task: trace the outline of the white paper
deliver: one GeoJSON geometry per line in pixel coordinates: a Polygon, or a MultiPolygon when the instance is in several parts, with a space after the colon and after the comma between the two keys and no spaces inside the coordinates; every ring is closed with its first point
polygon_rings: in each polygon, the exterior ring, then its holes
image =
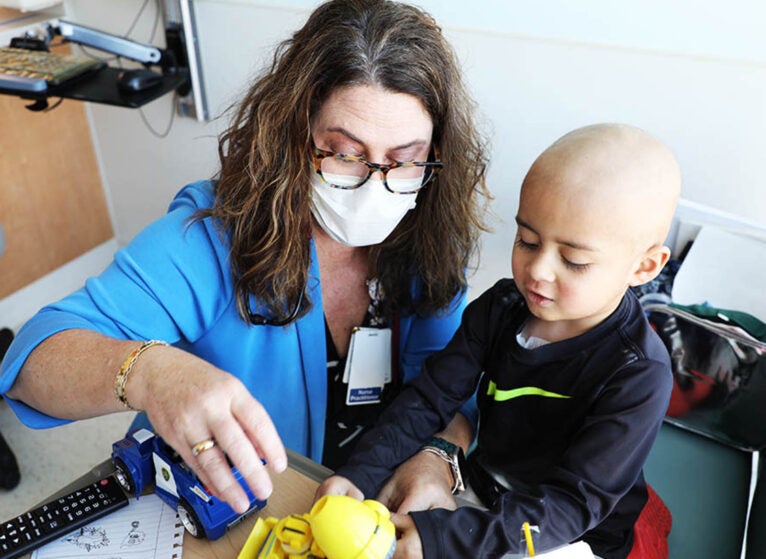
{"type": "Polygon", "coordinates": [[[540,554],[536,554],[535,557],[541,559],[593,559],[594,557],[591,549],[586,542],[581,541],[570,545],[564,546],[560,548],[540,554]]]}
{"type": "MultiPolygon", "coordinates": [[[[535,559],[595,559],[590,546],[585,542],[581,541],[573,544],[563,546],[543,553],[539,553],[534,556],[535,559]]],[[[530,556],[523,554],[510,554],[503,556],[503,559],[524,559],[530,556]]]]}
{"type": "Polygon", "coordinates": [[[181,559],[184,529],[175,511],[153,494],[149,494],[137,499],[131,499],[128,506],[118,510],[34,551],[31,559],[77,559],[90,558],[113,559],[181,559]]]}
{"type": "Polygon", "coordinates": [[[766,242],[732,233],[715,227],[703,227],[698,234],[689,252],[685,258],[674,280],[672,295],[673,302],[684,305],[701,304],[707,303],[716,308],[746,312],[766,323],[766,299],[763,292],[763,285],[766,278],[766,242]]]}

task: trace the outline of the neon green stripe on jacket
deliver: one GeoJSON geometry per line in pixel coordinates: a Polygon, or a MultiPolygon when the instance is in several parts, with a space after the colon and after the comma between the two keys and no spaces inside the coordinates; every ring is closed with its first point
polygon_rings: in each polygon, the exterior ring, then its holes
{"type": "Polygon", "coordinates": [[[494,401],[505,401],[524,396],[539,396],[551,398],[560,398],[567,399],[572,397],[570,396],[547,391],[537,387],[531,386],[522,387],[509,390],[498,390],[494,381],[490,380],[487,392],[487,395],[494,396],[494,401]]]}

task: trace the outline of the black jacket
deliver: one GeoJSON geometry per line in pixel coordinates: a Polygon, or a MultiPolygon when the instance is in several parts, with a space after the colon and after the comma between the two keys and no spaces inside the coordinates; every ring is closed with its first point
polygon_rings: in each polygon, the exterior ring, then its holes
{"type": "Polygon", "coordinates": [[[447,425],[461,404],[477,390],[480,420],[477,450],[483,463],[504,473],[512,488],[503,492],[496,505],[487,511],[465,506],[454,512],[440,509],[412,513],[422,541],[425,558],[496,557],[522,551],[520,532],[523,521],[540,527],[539,551],[582,539],[603,559],[624,559],[632,548],[632,528],[647,498],[642,469],[667,408],[672,384],[669,356],[665,347],[649,325],[636,297],[628,291],[617,309],[600,325],[577,337],[529,350],[517,344],[516,334],[530,314],[512,279],[497,283],[467,307],[460,327],[446,348],[426,361],[423,371],[381,417],[380,423],[359,442],[355,454],[337,473],[350,479],[371,498],[398,465],[417,451],[426,439],[447,425]]]}

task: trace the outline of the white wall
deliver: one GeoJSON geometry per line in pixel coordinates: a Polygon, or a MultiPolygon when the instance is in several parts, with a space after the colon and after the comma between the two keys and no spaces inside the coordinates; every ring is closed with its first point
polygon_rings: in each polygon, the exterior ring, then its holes
{"type": "MultiPolygon", "coordinates": [[[[684,199],[766,225],[766,198],[762,160],[766,149],[766,45],[760,26],[766,19],[766,9],[760,0],[735,0],[724,4],[710,0],[578,1],[422,0],[418,3],[436,15],[463,62],[467,82],[477,101],[493,148],[489,180],[495,196],[495,233],[484,237],[482,267],[473,284],[479,289],[508,272],[518,185],[535,156],[556,138],[573,127],[600,121],[620,121],[642,126],[666,142],[677,153],[684,175],[684,199]]],[[[149,133],[135,110],[90,105],[90,112],[115,222],[117,241],[125,243],[145,224],[162,214],[173,193],[188,180],[210,176],[217,169],[216,138],[224,122],[203,124],[177,118],[167,139],[158,140],[149,133]]],[[[205,80],[214,113],[236,99],[248,78],[270,58],[272,46],[302,22],[316,1],[294,0],[272,3],[239,0],[196,0],[205,80]]],[[[81,23],[123,34],[141,4],[141,0],[68,0],[69,15],[81,23]]],[[[172,108],[169,96],[146,106],[145,113],[156,128],[164,128],[172,108]]],[[[151,17],[144,17],[132,37],[146,41],[151,17]]]]}
{"type": "MultiPolygon", "coordinates": [[[[730,0],[723,5],[720,0],[606,0],[478,0],[471,2],[460,0],[412,0],[414,4],[428,11],[445,27],[497,32],[555,40],[571,40],[596,44],[750,60],[766,61],[766,44],[763,38],[762,24],[766,15],[766,6],[756,0],[730,0]]],[[[221,4],[274,5],[309,10],[320,3],[315,0],[281,0],[269,2],[250,0],[195,0],[200,3],[221,4]]]]}

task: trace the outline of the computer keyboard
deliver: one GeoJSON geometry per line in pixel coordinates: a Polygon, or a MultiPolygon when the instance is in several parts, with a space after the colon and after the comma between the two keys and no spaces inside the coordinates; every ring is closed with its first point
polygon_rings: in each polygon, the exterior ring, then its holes
{"type": "Polygon", "coordinates": [[[67,54],[62,54],[45,51],[39,51],[10,47],[0,47],[0,78],[3,74],[19,76],[36,80],[44,80],[50,86],[55,86],[88,72],[94,71],[105,66],[105,62],[90,58],[67,54]]]}

